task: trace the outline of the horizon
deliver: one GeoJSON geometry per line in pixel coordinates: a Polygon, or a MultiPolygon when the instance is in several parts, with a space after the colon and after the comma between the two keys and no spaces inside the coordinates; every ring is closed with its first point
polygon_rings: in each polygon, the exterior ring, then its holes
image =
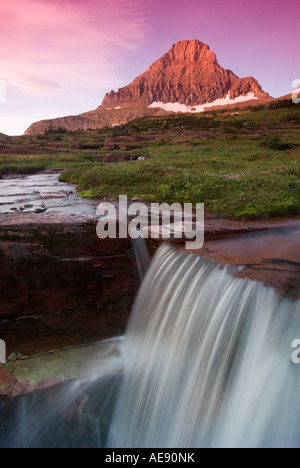
{"type": "Polygon", "coordinates": [[[197,0],[187,1],[183,10],[180,0],[167,1],[162,5],[156,0],[132,0],[122,5],[120,0],[64,0],[60,2],[56,0],[13,0],[7,4],[1,4],[3,25],[0,34],[4,47],[0,54],[0,83],[5,88],[0,95],[0,133],[11,135],[21,135],[35,121],[70,115],[75,115],[95,109],[100,105],[106,93],[128,85],[179,41],[196,39],[208,45],[216,55],[220,65],[241,77],[253,76],[267,93],[276,98],[293,92],[292,82],[298,78],[299,52],[297,42],[299,36],[297,20],[299,12],[299,1],[291,0],[287,6],[283,0],[252,2],[251,6],[244,0],[217,0],[210,4],[197,0]]]}

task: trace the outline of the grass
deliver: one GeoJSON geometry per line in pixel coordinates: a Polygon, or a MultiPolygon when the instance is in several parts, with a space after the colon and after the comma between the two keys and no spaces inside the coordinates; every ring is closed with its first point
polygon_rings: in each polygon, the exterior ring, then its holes
{"type": "Polygon", "coordinates": [[[152,148],[152,160],[146,161],[132,162],[110,166],[91,167],[80,171],[76,168],[71,169],[62,175],[61,180],[76,183],[82,191],[88,190],[91,197],[117,197],[121,194],[126,194],[130,197],[138,197],[150,201],[205,203],[207,210],[231,217],[260,217],[298,214],[300,205],[300,157],[292,152],[283,156],[281,152],[262,150],[259,155],[260,142],[238,140],[229,144],[221,145],[215,140],[213,151],[210,147],[198,145],[183,154],[179,147],[167,150],[163,148],[157,149],[152,148]]]}
{"type": "Polygon", "coordinates": [[[237,218],[260,218],[295,215],[300,214],[300,107],[283,101],[283,103],[232,112],[225,111],[196,115],[176,115],[136,120],[124,126],[101,130],[72,133],[59,132],[35,137],[23,137],[0,140],[0,146],[9,145],[11,154],[0,154],[0,171],[4,173],[21,172],[25,173],[42,169],[67,168],[61,177],[62,181],[76,183],[83,197],[118,197],[121,193],[148,201],[205,203],[206,209],[223,216],[237,218]],[[101,164],[105,153],[125,151],[103,149],[103,145],[111,142],[124,144],[125,140],[131,145],[128,151],[133,156],[144,154],[150,155],[150,159],[110,165],[101,164]],[[14,149],[18,149],[26,154],[14,154],[14,149]],[[33,155],[25,152],[32,150],[33,155]]]}

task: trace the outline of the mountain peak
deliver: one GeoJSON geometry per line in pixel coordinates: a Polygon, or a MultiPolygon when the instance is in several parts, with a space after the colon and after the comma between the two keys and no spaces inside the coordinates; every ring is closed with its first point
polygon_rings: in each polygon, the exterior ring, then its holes
{"type": "Polygon", "coordinates": [[[165,55],[169,55],[174,60],[185,60],[189,59],[195,61],[199,60],[201,56],[203,57],[212,57],[216,58],[216,55],[213,53],[208,45],[203,43],[198,40],[194,39],[195,40],[188,40],[180,41],[172,45],[171,50],[165,55]]]}
{"type": "Polygon", "coordinates": [[[192,54],[196,52],[200,53],[204,50],[210,50],[210,47],[206,44],[196,39],[192,40],[187,40],[179,41],[172,45],[172,46],[169,52],[173,52],[175,54],[183,55],[187,56],[192,53],[192,54]]]}
{"type": "Polygon", "coordinates": [[[195,65],[200,62],[204,63],[204,62],[213,64],[217,63],[217,58],[215,53],[211,51],[209,46],[195,39],[196,40],[188,40],[180,41],[172,45],[171,49],[162,57],[152,64],[150,68],[151,69],[157,65],[164,63],[166,67],[167,65],[179,63],[183,66],[191,66],[195,65]]]}
{"type": "Polygon", "coordinates": [[[205,44],[196,39],[180,41],[172,45],[169,51],[151,65],[148,70],[138,77],[130,84],[116,91],[112,91],[106,95],[101,105],[94,111],[88,112],[79,116],[56,119],[33,124],[28,130],[27,134],[43,133],[46,129],[62,127],[71,130],[121,125],[133,119],[149,115],[156,115],[165,112],[175,112],[194,113],[221,106],[241,105],[271,100],[270,96],[264,92],[258,82],[252,77],[238,78],[232,71],[225,69],[218,64],[216,54],[205,44]]]}
{"type": "Polygon", "coordinates": [[[147,106],[152,106],[158,102],[164,104],[169,103],[197,107],[217,101],[224,100],[228,98],[233,100],[241,96],[247,97],[251,100],[269,96],[263,92],[258,82],[251,77],[240,79],[232,71],[224,69],[218,64],[216,55],[209,46],[195,39],[191,40],[180,41],[173,45],[168,52],[150,66],[148,70],[137,78],[129,85],[115,92],[113,91],[105,96],[102,106],[108,108],[117,108],[137,104],[147,106]]]}

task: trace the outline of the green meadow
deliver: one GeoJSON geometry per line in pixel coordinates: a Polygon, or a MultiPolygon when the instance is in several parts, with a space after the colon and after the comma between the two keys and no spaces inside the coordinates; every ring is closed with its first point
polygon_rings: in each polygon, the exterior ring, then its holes
{"type": "Polygon", "coordinates": [[[76,183],[81,197],[116,198],[121,194],[156,202],[205,203],[206,209],[224,217],[248,219],[298,215],[300,211],[300,106],[288,101],[277,101],[272,104],[251,108],[194,115],[169,115],[135,120],[126,125],[109,129],[70,133],[66,133],[63,129],[38,136],[7,137],[0,140],[0,170],[1,174],[28,173],[48,169],[62,169],[61,181],[76,183]],[[131,158],[146,157],[146,159],[108,165],[103,163],[105,155],[109,154],[128,154],[131,158]]]}

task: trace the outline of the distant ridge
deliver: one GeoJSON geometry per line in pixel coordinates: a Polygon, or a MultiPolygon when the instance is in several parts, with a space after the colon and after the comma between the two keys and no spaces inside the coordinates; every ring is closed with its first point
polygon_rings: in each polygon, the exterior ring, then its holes
{"type": "Polygon", "coordinates": [[[161,115],[172,112],[193,113],[203,112],[213,109],[246,105],[255,105],[273,100],[268,93],[264,92],[257,80],[252,77],[239,78],[230,70],[226,70],[219,65],[215,53],[205,44],[197,40],[181,41],[173,45],[167,53],[150,66],[148,70],[137,78],[130,84],[118,90],[107,93],[101,105],[96,110],[76,116],[71,116],[34,123],[25,133],[30,134],[38,134],[50,129],[64,128],[68,131],[92,128],[96,129],[124,124],[135,118],[154,115],[161,115]]]}
{"type": "Polygon", "coordinates": [[[296,97],[300,98],[300,87],[291,92],[287,94],[276,99],[277,100],[287,100],[291,99],[292,100],[293,95],[296,97]]]}

